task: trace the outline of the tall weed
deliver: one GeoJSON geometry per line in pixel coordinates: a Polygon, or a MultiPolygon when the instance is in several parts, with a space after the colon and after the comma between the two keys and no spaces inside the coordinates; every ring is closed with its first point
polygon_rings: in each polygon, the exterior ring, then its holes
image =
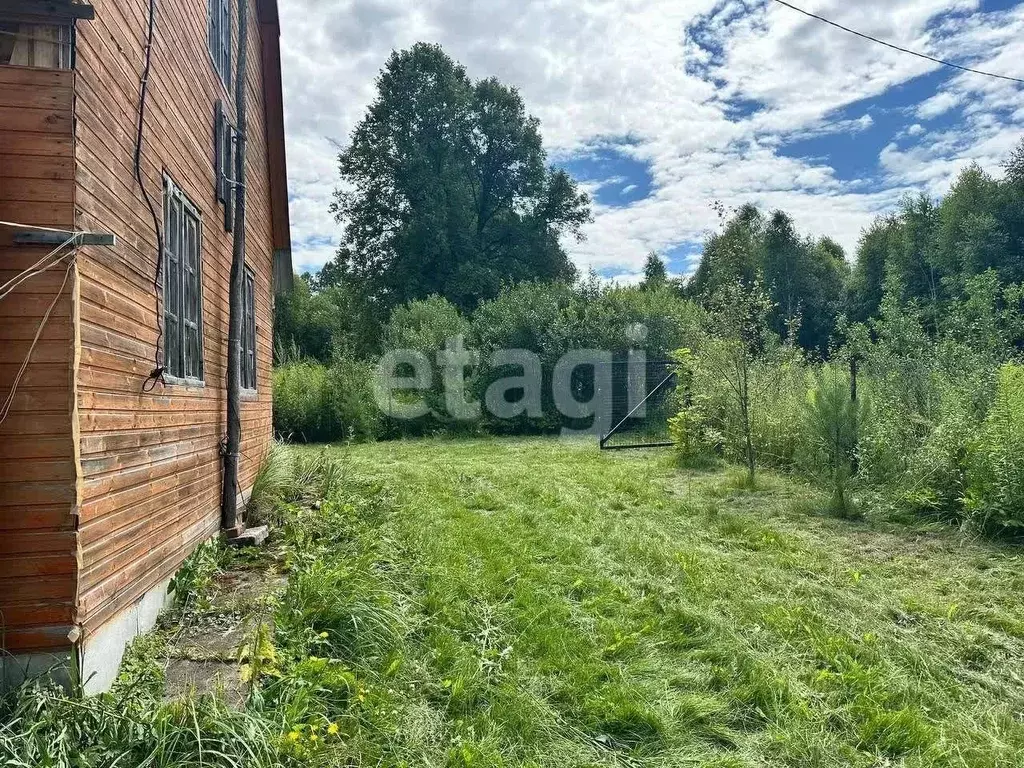
{"type": "Polygon", "coordinates": [[[288,364],[274,369],[274,427],[277,434],[287,439],[302,442],[328,442],[352,438],[361,439],[373,439],[379,435],[381,416],[372,392],[372,374],[369,364],[338,357],[331,366],[306,361],[288,364]]]}
{"type": "Polygon", "coordinates": [[[971,520],[983,528],[1008,531],[1018,535],[1024,528],[1024,367],[1008,363],[1001,368],[994,403],[986,418],[971,462],[967,500],[967,510],[971,520]]]}

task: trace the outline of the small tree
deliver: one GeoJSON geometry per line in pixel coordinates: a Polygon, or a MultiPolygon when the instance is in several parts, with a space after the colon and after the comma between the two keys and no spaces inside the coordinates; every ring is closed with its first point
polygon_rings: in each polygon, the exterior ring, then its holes
{"type": "Polygon", "coordinates": [[[709,304],[709,334],[701,354],[701,362],[715,375],[725,382],[730,400],[737,408],[743,456],[748,473],[747,482],[753,487],[756,479],[757,453],[754,438],[754,411],[761,398],[767,393],[771,382],[770,376],[756,377],[755,364],[778,346],[778,339],[771,331],[768,324],[769,318],[775,307],[761,283],[756,280],[750,283],[738,280],[724,285],[713,295],[709,304]]]}
{"type": "Polygon", "coordinates": [[[840,362],[826,365],[815,372],[814,386],[808,394],[803,418],[811,471],[823,475],[833,490],[832,511],[842,517],[854,517],[858,513],[847,496],[847,486],[853,474],[860,427],[866,417],[866,402],[864,396],[854,399],[851,377],[840,362]]]}

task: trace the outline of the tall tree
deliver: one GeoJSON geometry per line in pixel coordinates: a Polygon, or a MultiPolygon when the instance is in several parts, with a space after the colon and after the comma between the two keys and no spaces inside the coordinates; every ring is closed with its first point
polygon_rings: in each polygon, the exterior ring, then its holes
{"type": "Polygon", "coordinates": [[[646,259],[643,272],[644,276],[642,285],[646,288],[653,288],[659,286],[664,285],[668,279],[668,275],[665,263],[660,257],[657,252],[653,251],[648,254],[646,259]]]}
{"type": "Polygon", "coordinates": [[[769,320],[772,330],[784,337],[792,327],[798,329],[797,341],[804,349],[826,351],[834,331],[837,317],[845,308],[846,292],[849,271],[842,248],[827,237],[817,242],[799,235],[791,218],[783,211],[773,211],[767,219],[752,205],[744,205],[725,223],[724,230],[707,239],[701,262],[689,288],[691,295],[707,304],[724,287],[738,282],[747,285],[761,279],[773,305],[769,320]]]}
{"type": "Polygon", "coordinates": [[[421,43],[391,56],[377,80],[377,96],[339,158],[343,187],[337,193],[333,211],[346,229],[339,252],[321,280],[350,280],[384,309],[437,293],[465,310],[497,295],[503,283],[534,279],[574,278],[575,270],[559,241],[563,234],[581,237],[581,227],[590,217],[589,200],[566,173],[548,166],[536,118],[527,115],[520,93],[492,78],[473,83],[462,68],[438,46],[421,43]]]}

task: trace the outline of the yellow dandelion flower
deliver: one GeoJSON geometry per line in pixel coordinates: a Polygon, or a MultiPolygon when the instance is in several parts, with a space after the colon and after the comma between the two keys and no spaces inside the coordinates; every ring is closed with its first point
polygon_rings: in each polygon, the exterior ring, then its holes
{"type": "Polygon", "coordinates": [[[331,723],[327,729],[327,733],[333,735],[338,734],[339,730],[339,726],[335,723],[331,723]]]}
{"type": "Polygon", "coordinates": [[[309,738],[310,742],[314,742],[318,740],[318,736],[314,733],[312,733],[309,738]]]}
{"type": "Polygon", "coordinates": [[[297,741],[300,737],[300,733],[297,731],[292,731],[287,734],[288,739],[293,742],[297,741]]]}

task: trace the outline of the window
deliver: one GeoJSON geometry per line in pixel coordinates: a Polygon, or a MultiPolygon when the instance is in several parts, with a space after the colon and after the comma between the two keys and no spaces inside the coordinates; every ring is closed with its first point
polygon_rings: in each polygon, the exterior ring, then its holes
{"type": "Polygon", "coordinates": [[[243,278],[243,318],[242,341],[241,380],[240,384],[243,389],[253,390],[257,389],[256,370],[256,335],[255,312],[255,276],[251,269],[246,266],[243,278]]]}
{"type": "Polygon", "coordinates": [[[72,64],[71,27],[66,25],[0,22],[0,65],[11,65],[55,69],[70,69],[72,64]]]}
{"type": "Polygon", "coordinates": [[[168,376],[202,383],[204,378],[203,357],[201,221],[198,211],[178,187],[169,178],[165,178],[164,205],[165,230],[164,235],[164,365],[168,376]]]}
{"type": "Polygon", "coordinates": [[[208,0],[208,49],[213,60],[215,68],[226,88],[231,88],[231,42],[232,38],[230,0],[208,0]]]}
{"type": "Polygon", "coordinates": [[[235,151],[237,132],[234,126],[228,121],[222,101],[218,100],[215,106],[214,138],[215,156],[215,195],[217,200],[224,204],[224,230],[230,233],[233,229],[234,199],[235,190],[233,180],[235,172],[235,151]]]}

